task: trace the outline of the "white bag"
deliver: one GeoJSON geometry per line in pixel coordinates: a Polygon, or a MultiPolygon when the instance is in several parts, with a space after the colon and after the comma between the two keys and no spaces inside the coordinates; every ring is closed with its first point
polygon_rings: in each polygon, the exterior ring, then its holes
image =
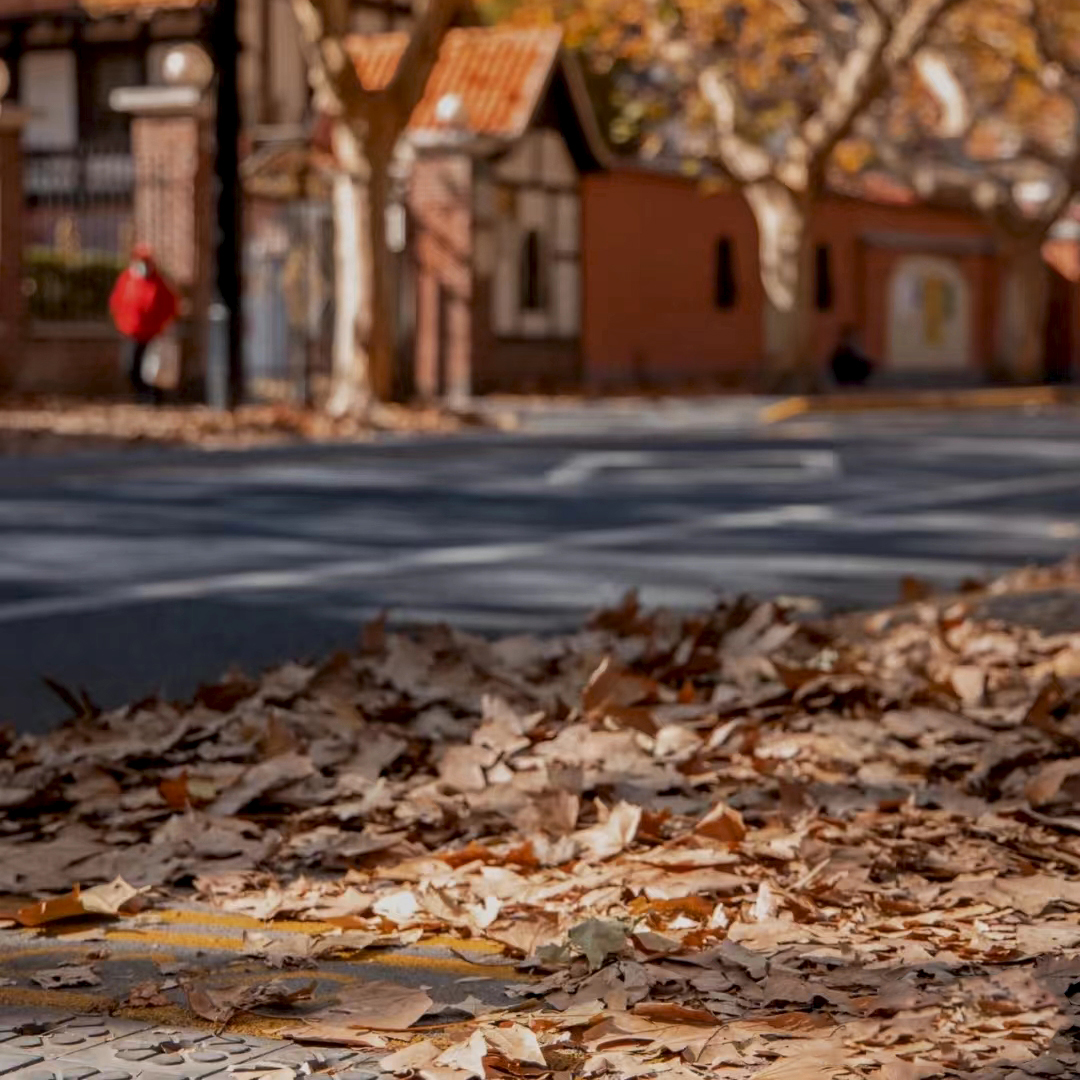
{"type": "Polygon", "coordinates": [[[173,337],[164,337],[156,340],[149,344],[143,356],[141,373],[144,383],[162,390],[173,390],[178,386],[180,374],[180,357],[179,342],[173,337]]]}

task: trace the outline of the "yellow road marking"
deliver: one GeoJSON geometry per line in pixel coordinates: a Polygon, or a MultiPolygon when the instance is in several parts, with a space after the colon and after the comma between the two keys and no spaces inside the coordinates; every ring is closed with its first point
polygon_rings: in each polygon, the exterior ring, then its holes
{"type": "MultiPolygon", "coordinates": [[[[21,948],[0,954],[0,966],[10,961],[17,960],[27,957],[50,955],[56,955],[85,954],[85,950],[80,949],[73,945],[56,945],[25,948],[21,948]]],[[[106,957],[105,960],[112,959],[122,959],[126,961],[132,961],[143,960],[155,962],[176,962],[177,956],[155,950],[140,952],[126,952],[120,957],[106,957]]]]}
{"type": "Polygon", "coordinates": [[[1061,405],[1074,405],[1080,402],[1080,397],[1074,387],[1031,386],[1027,387],[997,387],[970,389],[915,391],[868,391],[853,393],[827,394],[810,397],[798,396],[784,399],[762,409],[758,417],[762,423],[776,423],[805,414],[852,413],[882,410],[971,410],[1061,405]]]}
{"type": "Polygon", "coordinates": [[[802,397],[791,397],[764,408],[759,415],[759,420],[763,423],[778,423],[810,411],[809,399],[802,397]]]}
{"type": "MultiPolygon", "coordinates": [[[[308,934],[312,936],[335,932],[341,929],[334,924],[318,921],[281,920],[261,921],[245,915],[172,909],[164,909],[153,913],[155,922],[270,932],[287,932],[308,934]]],[[[440,948],[452,947],[462,951],[497,955],[503,951],[501,945],[481,939],[461,939],[446,935],[434,935],[422,940],[424,945],[440,948]]],[[[143,932],[150,936],[154,931],[154,926],[149,926],[143,932]]]]}
{"type": "MultiPolygon", "coordinates": [[[[377,950],[354,953],[354,962],[413,969],[426,969],[473,976],[482,971],[494,977],[523,981],[521,973],[511,964],[488,965],[474,963],[470,960],[377,950]]],[[[115,930],[107,933],[106,939],[111,942],[129,942],[143,944],[151,941],[181,949],[240,953],[247,947],[241,938],[184,932],[164,931],[133,931],[115,930]]],[[[437,945],[437,938],[424,944],[437,945]]],[[[454,941],[454,947],[460,948],[460,943],[454,941]]]]}
{"type": "Polygon", "coordinates": [[[97,1012],[106,1010],[113,1002],[107,995],[83,993],[73,991],[20,988],[0,988],[0,1004],[71,1010],[82,1012],[97,1012]]]}

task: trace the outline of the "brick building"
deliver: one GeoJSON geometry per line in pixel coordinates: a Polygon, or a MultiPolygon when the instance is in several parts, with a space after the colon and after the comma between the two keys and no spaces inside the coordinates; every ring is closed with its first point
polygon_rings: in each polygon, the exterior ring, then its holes
{"type": "MultiPolygon", "coordinates": [[[[599,389],[631,384],[696,386],[749,384],[766,351],[765,299],[757,262],[757,229],[749,207],[737,192],[720,189],[707,194],[701,184],[676,176],[632,170],[610,170],[588,178],[584,185],[584,351],[588,384],[599,389]]],[[[815,349],[824,365],[845,326],[855,327],[886,381],[961,384],[992,379],[1013,310],[995,241],[980,217],[921,205],[910,192],[872,176],[851,195],[836,194],[822,204],[812,225],[815,244],[815,349]]],[[[1080,360],[1080,265],[1076,223],[1062,222],[1044,251],[1052,282],[1047,344],[1047,377],[1063,379],[1076,371],[1080,360]]]]}
{"type": "MultiPolygon", "coordinates": [[[[158,125],[158,146],[136,145],[139,121],[113,107],[115,90],[163,85],[165,56],[179,45],[208,42],[214,0],[0,0],[0,57],[11,79],[2,107],[21,113],[19,177],[9,177],[0,198],[21,202],[21,251],[1,253],[8,276],[21,277],[26,296],[0,336],[0,390],[107,395],[126,391],[117,359],[117,341],[106,312],[108,290],[150,214],[157,220],[153,238],[165,266],[189,292],[207,284],[183,280],[194,265],[191,192],[199,170],[208,167],[209,146],[195,151],[189,126],[158,125]]],[[[303,138],[310,115],[308,86],[289,0],[238,0],[238,27],[242,45],[238,73],[245,149],[283,138],[303,138]]],[[[353,24],[357,32],[391,31],[410,18],[408,0],[352,0],[353,24]]]]}
{"type": "MultiPolygon", "coordinates": [[[[462,396],[534,387],[549,390],[579,386],[583,378],[582,325],[583,270],[582,191],[584,178],[599,171],[607,158],[579,71],[561,49],[560,32],[469,28],[449,33],[423,99],[413,117],[408,138],[415,157],[408,183],[408,252],[402,277],[403,302],[415,389],[422,397],[462,396]]],[[[363,83],[374,88],[390,80],[406,44],[404,34],[358,38],[353,51],[363,83]]]]}
{"type": "MultiPolygon", "coordinates": [[[[532,390],[753,386],[767,348],[754,219],[739,193],[705,186],[672,170],[613,161],[597,128],[580,72],[562,50],[557,31],[465,28],[451,31],[408,134],[406,243],[399,276],[405,358],[412,388],[423,398],[532,390]]],[[[30,246],[72,244],[58,227],[75,218],[82,233],[73,245],[116,260],[125,253],[135,206],[131,121],[108,106],[114,88],[161,81],[160,59],[172,45],[205,36],[209,5],[198,0],[0,0],[0,54],[13,74],[12,98],[30,112],[22,137],[27,212],[22,223],[30,246]],[[53,214],[68,199],[78,212],[53,214]]],[[[844,326],[855,326],[889,378],[956,382],[986,379],[1003,347],[1011,304],[993,239],[978,217],[923,207],[907,192],[879,180],[825,202],[815,220],[817,270],[815,346],[823,363],[844,326]]],[[[305,161],[309,99],[287,0],[241,0],[244,48],[240,70],[247,145],[273,135],[305,161]]],[[[22,348],[0,352],[0,388],[101,393],[121,391],[114,337],[102,310],[96,320],[73,318],[70,304],[49,308],[36,295],[22,348]]],[[[250,310],[248,341],[260,358],[281,353],[281,366],[266,373],[289,372],[296,334],[281,285],[293,275],[294,237],[315,227],[333,236],[328,206],[310,206],[319,219],[282,213],[297,197],[285,193],[271,212],[252,212],[248,224],[275,241],[248,284],[258,295],[250,310]]],[[[1065,222],[1046,249],[1055,276],[1047,350],[1051,375],[1074,372],[1080,343],[1077,223],[1065,222]]],[[[405,0],[355,0],[353,52],[363,82],[375,88],[390,80],[405,47],[405,0]]],[[[332,282],[320,277],[298,308],[332,295],[332,282]]],[[[102,264],[103,283],[116,268],[102,264]]]]}
{"type": "MultiPolygon", "coordinates": [[[[739,192],[704,185],[673,170],[617,161],[604,149],[579,72],[561,51],[558,32],[467,28],[451,33],[409,131],[417,156],[408,193],[410,237],[403,301],[417,390],[422,396],[558,389],[751,387],[767,350],[765,307],[754,218],[739,192]]],[[[845,327],[855,327],[887,379],[945,384],[984,381],[993,376],[1011,305],[994,239],[978,216],[931,208],[883,177],[870,177],[823,203],[814,222],[816,281],[815,347],[823,365],[845,327]]],[[[1075,371],[1080,347],[1079,261],[1076,225],[1062,224],[1046,252],[1053,279],[1047,375],[1061,378],[1075,371]]],[[[405,43],[402,35],[375,35],[355,42],[357,66],[366,85],[383,85],[391,76],[405,43]]]]}

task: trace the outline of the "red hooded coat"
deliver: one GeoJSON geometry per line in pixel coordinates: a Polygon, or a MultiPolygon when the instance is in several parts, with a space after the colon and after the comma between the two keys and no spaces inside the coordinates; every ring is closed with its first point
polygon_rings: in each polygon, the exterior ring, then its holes
{"type": "Polygon", "coordinates": [[[154,266],[150,265],[146,277],[138,275],[130,266],[122,272],[113,289],[109,306],[116,328],[123,334],[141,343],[148,343],[160,334],[176,318],[178,305],[176,294],[154,266]]]}

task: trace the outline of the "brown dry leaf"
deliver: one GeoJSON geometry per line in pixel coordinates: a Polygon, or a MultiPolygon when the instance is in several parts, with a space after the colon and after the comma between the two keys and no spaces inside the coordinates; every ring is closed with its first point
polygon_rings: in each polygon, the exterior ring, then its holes
{"type": "Polygon", "coordinates": [[[536,1065],[543,1068],[547,1065],[539,1042],[533,1031],[521,1024],[510,1024],[509,1026],[485,1028],[483,1034],[488,1046],[500,1053],[511,1062],[536,1065]]]}
{"type": "Polygon", "coordinates": [[[278,978],[266,982],[234,987],[219,987],[192,985],[184,985],[189,1008],[198,1015],[218,1025],[226,1025],[237,1013],[250,1011],[267,1006],[291,1005],[299,1001],[310,1000],[314,995],[316,982],[312,981],[300,985],[278,978]]]}
{"type": "Polygon", "coordinates": [[[335,1003],[310,1015],[311,1022],[332,1023],[342,1027],[383,1031],[405,1031],[412,1027],[433,1006],[433,1000],[425,991],[385,981],[373,980],[350,986],[341,994],[335,1003]]]}
{"type": "Polygon", "coordinates": [[[139,894],[138,890],[119,877],[110,883],[82,890],[77,885],[69,895],[24,906],[15,913],[15,920],[22,926],[35,927],[88,914],[94,914],[115,916],[139,894]]]}
{"type": "Polygon", "coordinates": [[[311,759],[305,755],[290,752],[261,762],[248,770],[238,783],[222,792],[208,808],[210,814],[222,817],[234,815],[258,798],[300,780],[306,779],[314,773],[315,767],[311,759]]]}
{"type": "Polygon", "coordinates": [[[451,746],[444,751],[439,767],[441,781],[453,790],[460,792],[483,791],[488,785],[484,770],[494,765],[498,758],[498,754],[483,747],[471,746],[451,746]]]}
{"type": "Polygon", "coordinates": [[[117,915],[137,897],[140,891],[129,884],[119,876],[110,883],[95,886],[81,891],[79,898],[85,911],[96,914],[117,915]]]}
{"type": "Polygon", "coordinates": [[[277,1033],[280,1037],[306,1044],[360,1048],[384,1048],[387,1041],[380,1036],[344,1025],[326,1021],[306,1021],[298,1026],[280,1029],[277,1033]]]}
{"type": "Polygon", "coordinates": [[[160,984],[153,980],[149,980],[135,986],[121,1003],[121,1007],[134,1009],[147,1008],[167,1007],[173,1005],[172,1000],[163,992],[160,984]]]}
{"type": "MultiPolygon", "coordinates": [[[[837,1044],[851,1073],[887,1075],[902,1063],[920,1073],[985,1080],[1019,1071],[1069,1077],[1079,1070],[1067,1039],[1066,992],[1080,977],[1072,952],[1080,945],[1080,818],[1069,811],[1080,753],[1080,689],[1070,682],[1080,629],[1042,629],[991,605],[1041,603],[1024,590],[1065,587],[1080,617],[1080,560],[1069,567],[1026,571],[958,603],[946,597],[868,617],[810,614],[793,602],[728,601],[696,614],[635,610],[581,634],[494,642],[440,626],[380,635],[369,653],[342,654],[320,667],[291,664],[185,704],[145,703],[37,737],[0,737],[0,772],[20,811],[3,819],[0,888],[13,895],[60,895],[77,882],[104,883],[96,911],[130,913],[146,885],[171,906],[194,876],[197,898],[219,912],[328,922],[346,931],[306,934],[265,922],[245,939],[264,962],[303,964],[441,933],[466,936],[526,957],[516,983],[508,954],[445,946],[519,1001],[503,1012],[466,998],[467,1019],[441,1025],[437,1041],[391,1054],[390,1065],[429,1080],[464,1080],[482,1065],[491,1077],[547,1072],[635,1077],[831,1076],[837,1044]],[[478,1026],[488,1057],[478,1065],[478,1026]]],[[[298,1041],[384,1049],[415,1034],[432,1002],[425,990],[364,983],[289,1032],[298,1041]]],[[[254,1004],[245,987],[219,991],[201,984],[191,997],[217,1019],[254,1004]]],[[[26,907],[28,919],[86,912],[83,892],[26,907]]],[[[158,1000],[151,982],[130,999],[158,1000]]]]}
{"type": "Polygon", "coordinates": [[[641,807],[624,802],[613,807],[602,821],[595,825],[574,833],[573,838],[580,848],[583,854],[594,861],[603,861],[621,853],[632,843],[637,833],[643,812],[641,807]]]}
{"type": "Polygon", "coordinates": [[[1039,807],[1052,803],[1056,798],[1063,784],[1070,778],[1080,772],[1080,757],[1051,762],[1045,765],[1033,776],[1028,781],[1024,789],[1024,796],[1033,807],[1039,807]]]}
{"type": "Polygon", "coordinates": [[[601,711],[606,708],[627,708],[654,698],[659,686],[654,680],[625,670],[610,657],[604,659],[591,676],[581,695],[582,707],[586,712],[601,711]]]}
{"type": "Polygon", "coordinates": [[[747,831],[740,813],[723,803],[718,803],[695,826],[695,833],[726,843],[738,843],[744,839],[747,831]]]}
{"type": "Polygon", "coordinates": [[[441,1052],[432,1064],[438,1068],[454,1070],[462,1080],[476,1079],[483,1080],[485,1073],[483,1060],[487,1052],[487,1044],[481,1031],[474,1031],[466,1041],[452,1046],[441,1052]]]}
{"type": "Polygon", "coordinates": [[[428,1040],[423,1040],[410,1044],[380,1059],[379,1066],[383,1072],[395,1075],[411,1075],[434,1063],[440,1052],[439,1046],[428,1040]]]}
{"type": "Polygon", "coordinates": [[[101,984],[101,980],[91,966],[74,963],[67,965],[62,965],[56,968],[41,970],[31,975],[31,981],[47,990],[74,987],[96,986],[101,984]]]}
{"type": "Polygon", "coordinates": [[[970,707],[980,705],[985,695],[987,674],[983,668],[973,665],[962,665],[955,668],[951,674],[951,684],[963,704],[970,707]]]}
{"type": "Polygon", "coordinates": [[[933,594],[933,587],[927,582],[911,575],[906,575],[901,578],[899,587],[901,602],[908,604],[921,602],[930,598],[933,594]]]}
{"type": "Polygon", "coordinates": [[[658,1022],[684,1024],[701,1024],[711,1027],[717,1026],[717,1017],[705,1010],[691,1008],[671,1002],[641,1002],[632,1009],[633,1013],[658,1022]]]}
{"type": "Polygon", "coordinates": [[[820,1060],[822,1051],[816,1048],[813,1055],[808,1057],[799,1056],[780,1060],[753,1074],[756,1080],[831,1080],[836,1076],[847,1072],[844,1063],[844,1055],[841,1047],[834,1047],[831,1055],[827,1055],[828,1060],[820,1060]]]}

